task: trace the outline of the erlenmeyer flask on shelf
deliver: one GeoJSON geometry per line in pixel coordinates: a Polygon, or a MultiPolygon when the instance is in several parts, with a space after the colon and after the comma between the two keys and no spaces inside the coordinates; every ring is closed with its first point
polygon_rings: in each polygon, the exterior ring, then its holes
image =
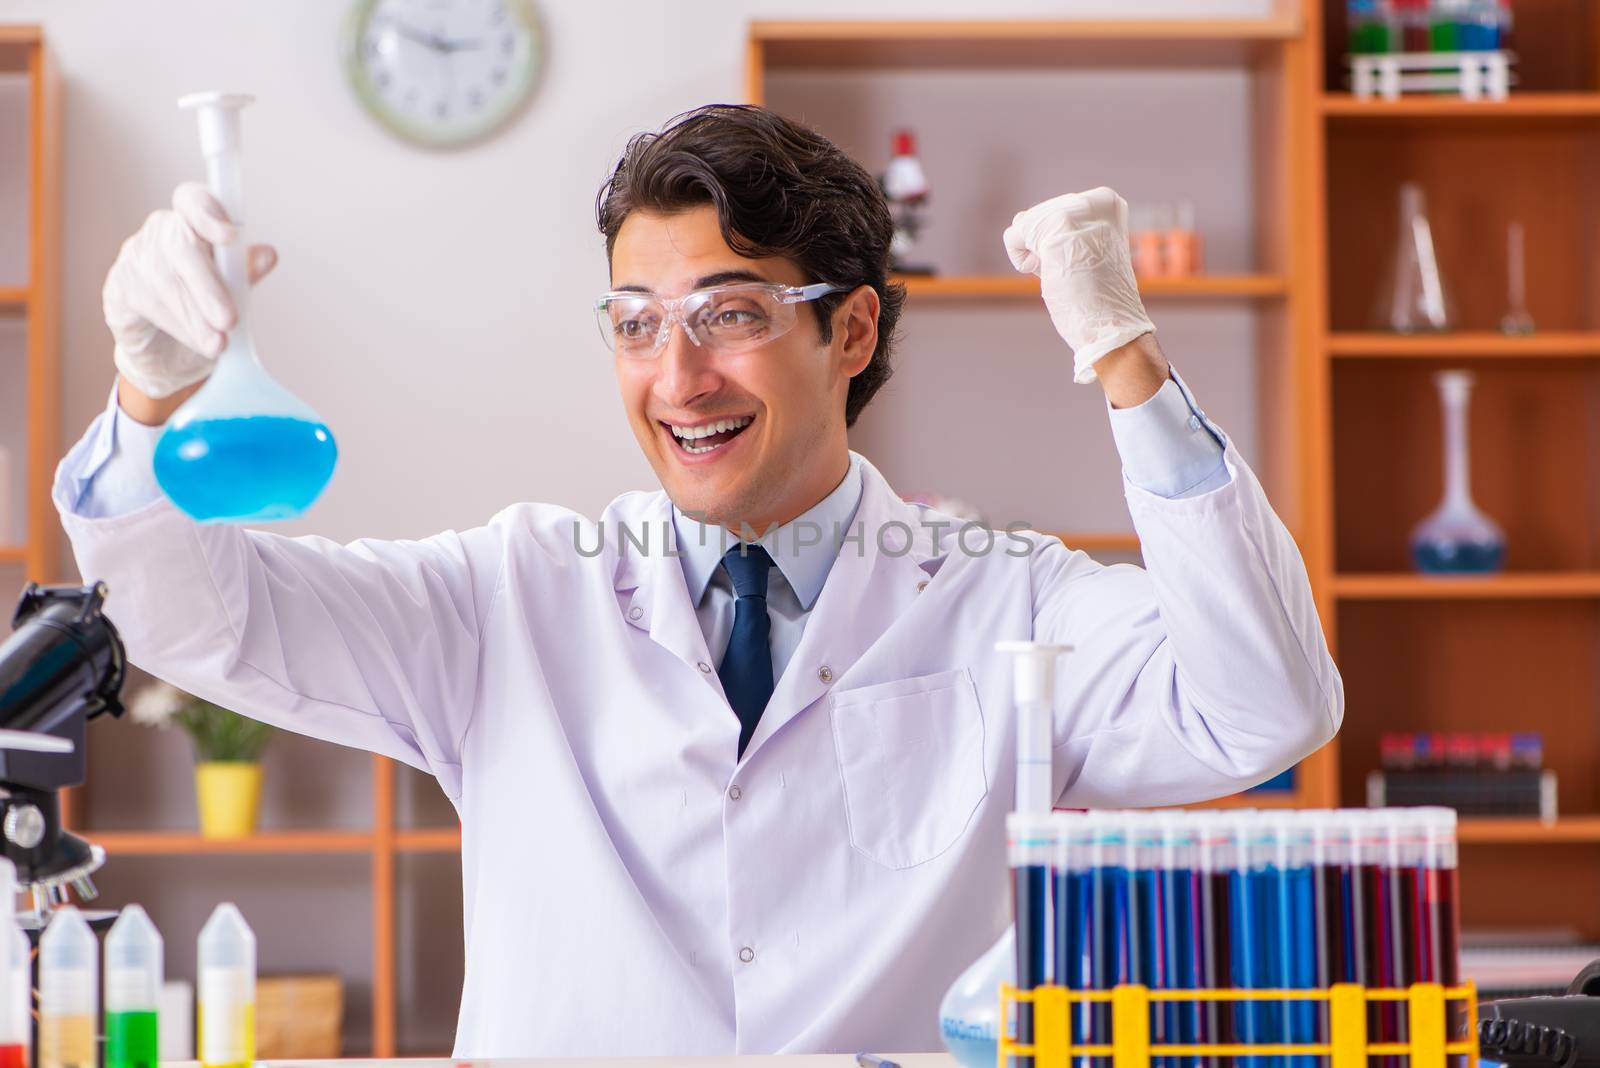
{"type": "Polygon", "coordinates": [[[258,361],[249,333],[249,287],[243,226],[239,111],[254,99],[247,95],[206,92],[184,96],[178,106],[196,111],[209,188],[239,229],[233,242],[215,247],[217,265],[238,312],[238,319],[207,383],[173,414],[157,444],[153,466],[159,486],[182,511],[200,522],[241,522],[286,519],[300,515],[317,499],[331,477],[338,453],[331,431],[310,407],[274,380],[258,361]]]}
{"type": "Polygon", "coordinates": [[[1444,423],[1445,496],[1439,507],[1412,531],[1411,550],[1415,566],[1425,573],[1482,573],[1498,571],[1504,563],[1505,537],[1501,529],[1475,506],[1470,493],[1470,470],[1467,428],[1470,397],[1474,376],[1469,371],[1444,371],[1434,375],[1440,398],[1444,423]]]}
{"type": "Polygon", "coordinates": [[[1455,326],[1454,308],[1438,262],[1422,190],[1418,183],[1408,182],[1401,186],[1398,241],[1388,282],[1381,290],[1375,317],[1377,328],[1405,333],[1448,330],[1455,326]]]}

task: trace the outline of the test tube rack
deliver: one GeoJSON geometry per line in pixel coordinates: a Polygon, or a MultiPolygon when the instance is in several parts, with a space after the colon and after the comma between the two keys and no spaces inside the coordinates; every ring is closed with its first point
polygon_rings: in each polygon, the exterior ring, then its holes
{"type": "Polygon", "coordinates": [[[1074,1058],[1108,1057],[1112,1068],[1150,1068],[1152,1057],[1268,1057],[1313,1056],[1326,1059],[1327,1068],[1367,1068],[1371,1056],[1406,1057],[1410,1068],[1446,1068],[1448,1057],[1465,1057],[1467,1068],[1478,1066],[1476,986],[1470,982],[1449,988],[1436,983],[1418,983],[1405,988],[1373,988],[1343,983],[1320,989],[1150,989],[1141,985],[1120,985],[1110,990],[1076,990],[1050,984],[1023,991],[1006,984],[1001,985],[997,1068],[1007,1068],[1017,1056],[1033,1058],[1035,1068],[1069,1068],[1074,1058]],[[1327,1041],[1306,1043],[1151,1043],[1151,1005],[1189,1002],[1198,1005],[1252,1002],[1319,1002],[1327,1005],[1327,1041]],[[1108,1003],[1111,1008],[1111,1042],[1095,1044],[1073,1044],[1069,1024],[1073,1006],[1108,1003]],[[1405,1005],[1405,1041],[1368,1042],[1368,1005],[1385,1002],[1405,1005]],[[1013,1009],[1022,1004],[1033,1005],[1033,1044],[1021,1044],[1011,1038],[1013,1009]],[[1451,1015],[1465,1019],[1455,1027],[1464,1037],[1451,1037],[1451,1015]],[[1461,1005],[1461,1011],[1452,1015],[1451,1005],[1461,1005]]]}
{"type": "Polygon", "coordinates": [[[1366,99],[1376,97],[1388,100],[1397,99],[1403,92],[1454,93],[1467,100],[1505,100],[1513,80],[1510,69],[1514,55],[1504,50],[1452,52],[1411,52],[1349,55],[1345,59],[1351,69],[1351,91],[1356,98],[1366,99]]]}

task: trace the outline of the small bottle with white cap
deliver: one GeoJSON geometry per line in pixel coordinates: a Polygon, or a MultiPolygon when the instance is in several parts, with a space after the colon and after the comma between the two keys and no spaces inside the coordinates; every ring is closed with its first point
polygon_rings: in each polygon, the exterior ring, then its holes
{"type": "Polygon", "coordinates": [[[95,1023],[98,980],[98,943],[84,916],[71,905],[56,910],[40,940],[39,1068],[97,1068],[95,1023]]]}
{"type": "Polygon", "coordinates": [[[164,941],[142,906],[131,904],[124,908],[105,938],[105,1068],[154,1068],[158,1060],[159,1035],[158,1014],[160,991],[163,979],[164,941]]]}
{"type": "Polygon", "coordinates": [[[199,1059],[204,1068],[249,1068],[255,1058],[256,944],[254,934],[233,902],[219,904],[201,931],[198,944],[199,999],[199,1059]]]}

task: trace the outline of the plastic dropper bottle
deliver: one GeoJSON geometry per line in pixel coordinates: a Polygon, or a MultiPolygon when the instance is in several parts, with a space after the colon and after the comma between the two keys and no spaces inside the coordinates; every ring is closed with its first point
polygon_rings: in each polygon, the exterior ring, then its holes
{"type": "Polygon", "coordinates": [[[13,945],[9,961],[10,966],[8,1026],[10,1030],[0,1048],[0,1068],[29,1068],[32,1062],[30,1052],[32,1033],[33,985],[32,956],[33,948],[27,934],[13,923],[11,937],[13,945]]]}
{"type": "Polygon", "coordinates": [[[159,1057],[158,1004],[163,977],[163,939],[141,906],[133,904],[124,908],[105,938],[105,1068],[155,1068],[159,1057]]]}
{"type": "Polygon", "coordinates": [[[0,975],[6,985],[0,1000],[0,1068],[26,1068],[29,1064],[28,1050],[30,1027],[31,987],[30,951],[27,938],[16,924],[15,907],[17,889],[15,866],[8,860],[0,857],[0,939],[0,975]]]}
{"type": "Polygon", "coordinates": [[[56,911],[40,939],[40,973],[39,1068],[97,1068],[96,1035],[96,1007],[98,980],[98,943],[86,920],[75,906],[64,906],[56,911]]]}
{"type": "Polygon", "coordinates": [[[198,950],[199,994],[199,1059],[204,1068],[249,1068],[255,1057],[256,939],[237,907],[229,901],[218,905],[199,934],[198,950]]]}

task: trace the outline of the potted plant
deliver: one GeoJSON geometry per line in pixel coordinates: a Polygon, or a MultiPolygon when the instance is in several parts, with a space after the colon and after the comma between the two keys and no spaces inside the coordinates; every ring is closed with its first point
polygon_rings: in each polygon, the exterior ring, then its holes
{"type": "Polygon", "coordinates": [[[188,693],[168,683],[155,679],[135,694],[128,707],[135,722],[163,728],[176,724],[193,742],[196,765],[196,789],[201,835],[212,838],[238,838],[250,835],[256,830],[261,784],[260,758],[274,728],[188,693]]]}

